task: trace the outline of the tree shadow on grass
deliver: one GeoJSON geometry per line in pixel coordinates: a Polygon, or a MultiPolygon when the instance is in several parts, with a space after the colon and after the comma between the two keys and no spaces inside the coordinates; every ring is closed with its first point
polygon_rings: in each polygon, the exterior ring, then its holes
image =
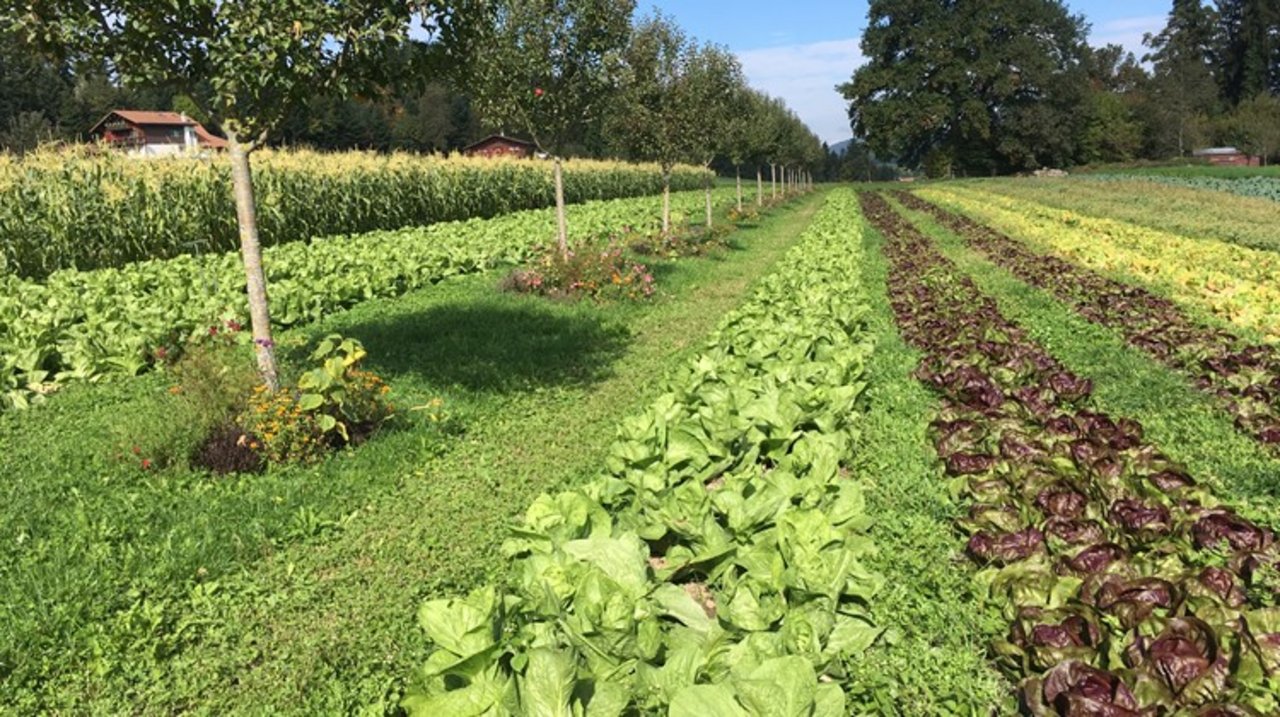
{"type": "Polygon", "coordinates": [[[342,333],[360,339],[368,350],[372,367],[393,378],[395,374],[415,374],[432,383],[443,386],[461,386],[474,391],[508,393],[539,386],[576,385],[592,383],[607,376],[612,362],[623,353],[630,333],[623,326],[607,324],[580,311],[558,309],[531,298],[522,300],[487,303],[448,304],[425,310],[347,326],[342,333]]]}

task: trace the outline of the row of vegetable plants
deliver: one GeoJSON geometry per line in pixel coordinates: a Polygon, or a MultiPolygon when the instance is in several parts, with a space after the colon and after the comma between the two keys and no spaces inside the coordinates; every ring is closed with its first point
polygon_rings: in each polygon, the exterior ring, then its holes
{"type": "Polygon", "coordinates": [[[1121,332],[1127,342],[1188,377],[1197,387],[1217,397],[1241,429],[1267,445],[1280,444],[1280,353],[1275,346],[1250,343],[1227,331],[1196,320],[1171,301],[1139,287],[1114,280],[1052,255],[1038,253],[1007,235],[905,192],[896,192],[895,197],[906,206],[931,215],[990,260],[1030,284],[1047,291],[1067,303],[1088,320],[1121,332]]]}
{"type": "Polygon", "coordinates": [[[1280,340],[1280,290],[1273,278],[1280,273],[1280,255],[1274,252],[1251,249],[1226,242],[1192,238],[1131,224],[1008,198],[971,187],[940,188],[932,187],[919,190],[919,196],[971,217],[1044,250],[1068,258],[1096,271],[1141,283],[1165,294],[1191,311],[1214,316],[1245,334],[1253,333],[1269,342],[1280,340]]]}
{"type": "Polygon", "coordinates": [[[506,583],[477,590],[465,598],[430,600],[418,615],[433,649],[402,702],[410,713],[425,715],[537,714],[812,715],[845,715],[844,664],[859,657],[881,634],[866,612],[883,580],[862,565],[873,544],[864,534],[869,522],[860,485],[845,469],[864,408],[864,365],[874,348],[866,329],[866,295],[860,277],[860,228],[852,192],[837,189],[774,273],[762,279],[749,302],[728,316],[700,354],[667,380],[664,392],[646,411],[623,422],[600,477],[579,488],[536,499],[503,548],[510,565],[506,583]]]}
{"type": "MultiPolygon", "coordinates": [[[[237,253],[207,256],[184,256],[86,272],[63,270],[38,283],[7,274],[0,279],[0,408],[20,407],[71,380],[92,380],[108,374],[136,374],[195,339],[248,324],[243,269],[237,253]]],[[[305,323],[371,298],[399,295],[455,275],[522,263],[539,251],[556,230],[552,209],[519,212],[487,220],[474,219],[403,230],[295,242],[266,249],[264,255],[274,321],[280,328],[305,323]]],[[[574,239],[582,241],[623,231],[647,233],[659,231],[659,196],[572,205],[568,211],[574,239]]],[[[690,218],[703,210],[703,192],[674,193],[672,206],[690,218]]],[[[734,200],[731,188],[716,189],[716,202],[724,207],[734,200]]]]}
{"type": "MultiPolygon", "coordinates": [[[[0,159],[0,272],[38,278],[64,268],[95,269],[192,253],[219,253],[238,249],[238,227],[230,187],[230,166],[225,157],[140,160],[111,152],[62,149],[0,159]]],[[[330,153],[268,150],[254,156],[254,176],[261,241],[267,246],[337,234],[360,233],[493,216],[555,204],[550,163],[538,160],[499,160],[358,152],[330,153]]],[[[662,191],[662,174],[656,165],[574,159],[564,165],[565,200],[572,203],[651,195],[662,191]]],[[[679,166],[672,173],[673,190],[694,190],[708,178],[705,169],[679,166]]]]}
{"type": "Polygon", "coordinates": [[[1280,708],[1280,558],[1272,531],[1241,518],[1145,439],[1139,422],[1093,411],[1090,380],[1070,372],[1003,315],[995,301],[983,293],[879,195],[863,194],[863,211],[887,239],[893,309],[905,339],[926,353],[916,376],[938,393],[942,407],[933,425],[934,443],[959,493],[972,502],[960,526],[968,536],[966,551],[982,568],[977,577],[1010,620],[1008,636],[992,644],[993,659],[1018,680],[1020,708],[1024,714],[1066,716],[1188,714],[1222,716],[1273,714],[1280,708]]]}
{"type": "Polygon", "coordinates": [[[1121,174],[1117,175],[1098,174],[1087,176],[1092,181],[1145,181],[1179,187],[1187,187],[1227,193],[1276,201],[1280,201],[1280,178],[1274,177],[1258,176],[1233,178],[1208,176],[1175,176],[1151,174],[1147,175],[1137,175],[1121,174]]]}
{"type": "Polygon", "coordinates": [[[1186,187],[1149,182],[1138,178],[1101,182],[1073,179],[1005,179],[983,180],[978,184],[981,188],[1015,200],[1027,201],[1093,216],[1125,221],[1163,231],[1174,232],[1193,239],[1220,239],[1256,249],[1280,251],[1280,238],[1273,229],[1277,209],[1274,203],[1266,200],[1186,187]]]}

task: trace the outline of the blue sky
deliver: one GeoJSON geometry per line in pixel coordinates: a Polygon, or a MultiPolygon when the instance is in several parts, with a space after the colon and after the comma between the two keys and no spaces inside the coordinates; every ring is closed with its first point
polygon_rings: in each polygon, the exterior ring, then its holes
{"type": "MultiPolygon", "coordinates": [[[[866,21],[866,1],[801,0],[639,0],[639,10],[644,13],[655,7],[672,16],[691,36],[727,46],[739,56],[752,86],[784,99],[822,139],[833,143],[850,137],[844,101],[833,89],[836,84],[847,80],[862,59],[857,46],[866,21]]],[[[1142,33],[1160,30],[1173,0],[1067,0],[1071,11],[1084,15],[1092,26],[1090,44],[1118,43],[1140,55],[1142,33]]]]}

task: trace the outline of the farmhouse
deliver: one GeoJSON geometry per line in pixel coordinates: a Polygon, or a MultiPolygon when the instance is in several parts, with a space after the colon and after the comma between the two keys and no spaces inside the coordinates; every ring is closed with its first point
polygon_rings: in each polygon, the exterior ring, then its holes
{"type": "Polygon", "coordinates": [[[162,111],[112,110],[89,131],[92,137],[133,154],[149,156],[171,155],[201,151],[226,149],[226,141],[209,133],[201,124],[181,113],[162,111]]]}
{"type": "Polygon", "coordinates": [[[1206,160],[1213,165],[1240,166],[1257,166],[1261,163],[1258,157],[1249,155],[1234,147],[1217,147],[1192,151],[1194,157],[1206,160]]]}
{"type": "Polygon", "coordinates": [[[527,158],[534,156],[536,147],[533,143],[502,135],[491,135],[462,149],[462,153],[467,156],[527,158]]]}

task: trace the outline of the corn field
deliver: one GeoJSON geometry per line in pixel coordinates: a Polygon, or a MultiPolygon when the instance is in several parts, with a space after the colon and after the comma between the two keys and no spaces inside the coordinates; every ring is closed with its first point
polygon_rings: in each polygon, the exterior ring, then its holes
{"type": "MultiPolygon", "coordinates": [[[[236,250],[238,238],[228,164],[225,159],[139,159],[88,149],[37,152],[18,158],[0,154],[0,272],[38,279],[58,270],[115,267],[139,260],[236,250]]],[[[402,228],[550,206],[554,200],[550,163],[538,160],[501,160],[355,152],[332,154],[295,150],[259,152],[253,159],[259,226],[264,246],[324,236],[402,228]]],[[[657,166],[573,159],[565,164],[565,200],[570,203],[654,194],[662,188],[657,166]]],[[[673,190],[699,188],[706,174],[687,166],[673,173],[673,190]]]]}

